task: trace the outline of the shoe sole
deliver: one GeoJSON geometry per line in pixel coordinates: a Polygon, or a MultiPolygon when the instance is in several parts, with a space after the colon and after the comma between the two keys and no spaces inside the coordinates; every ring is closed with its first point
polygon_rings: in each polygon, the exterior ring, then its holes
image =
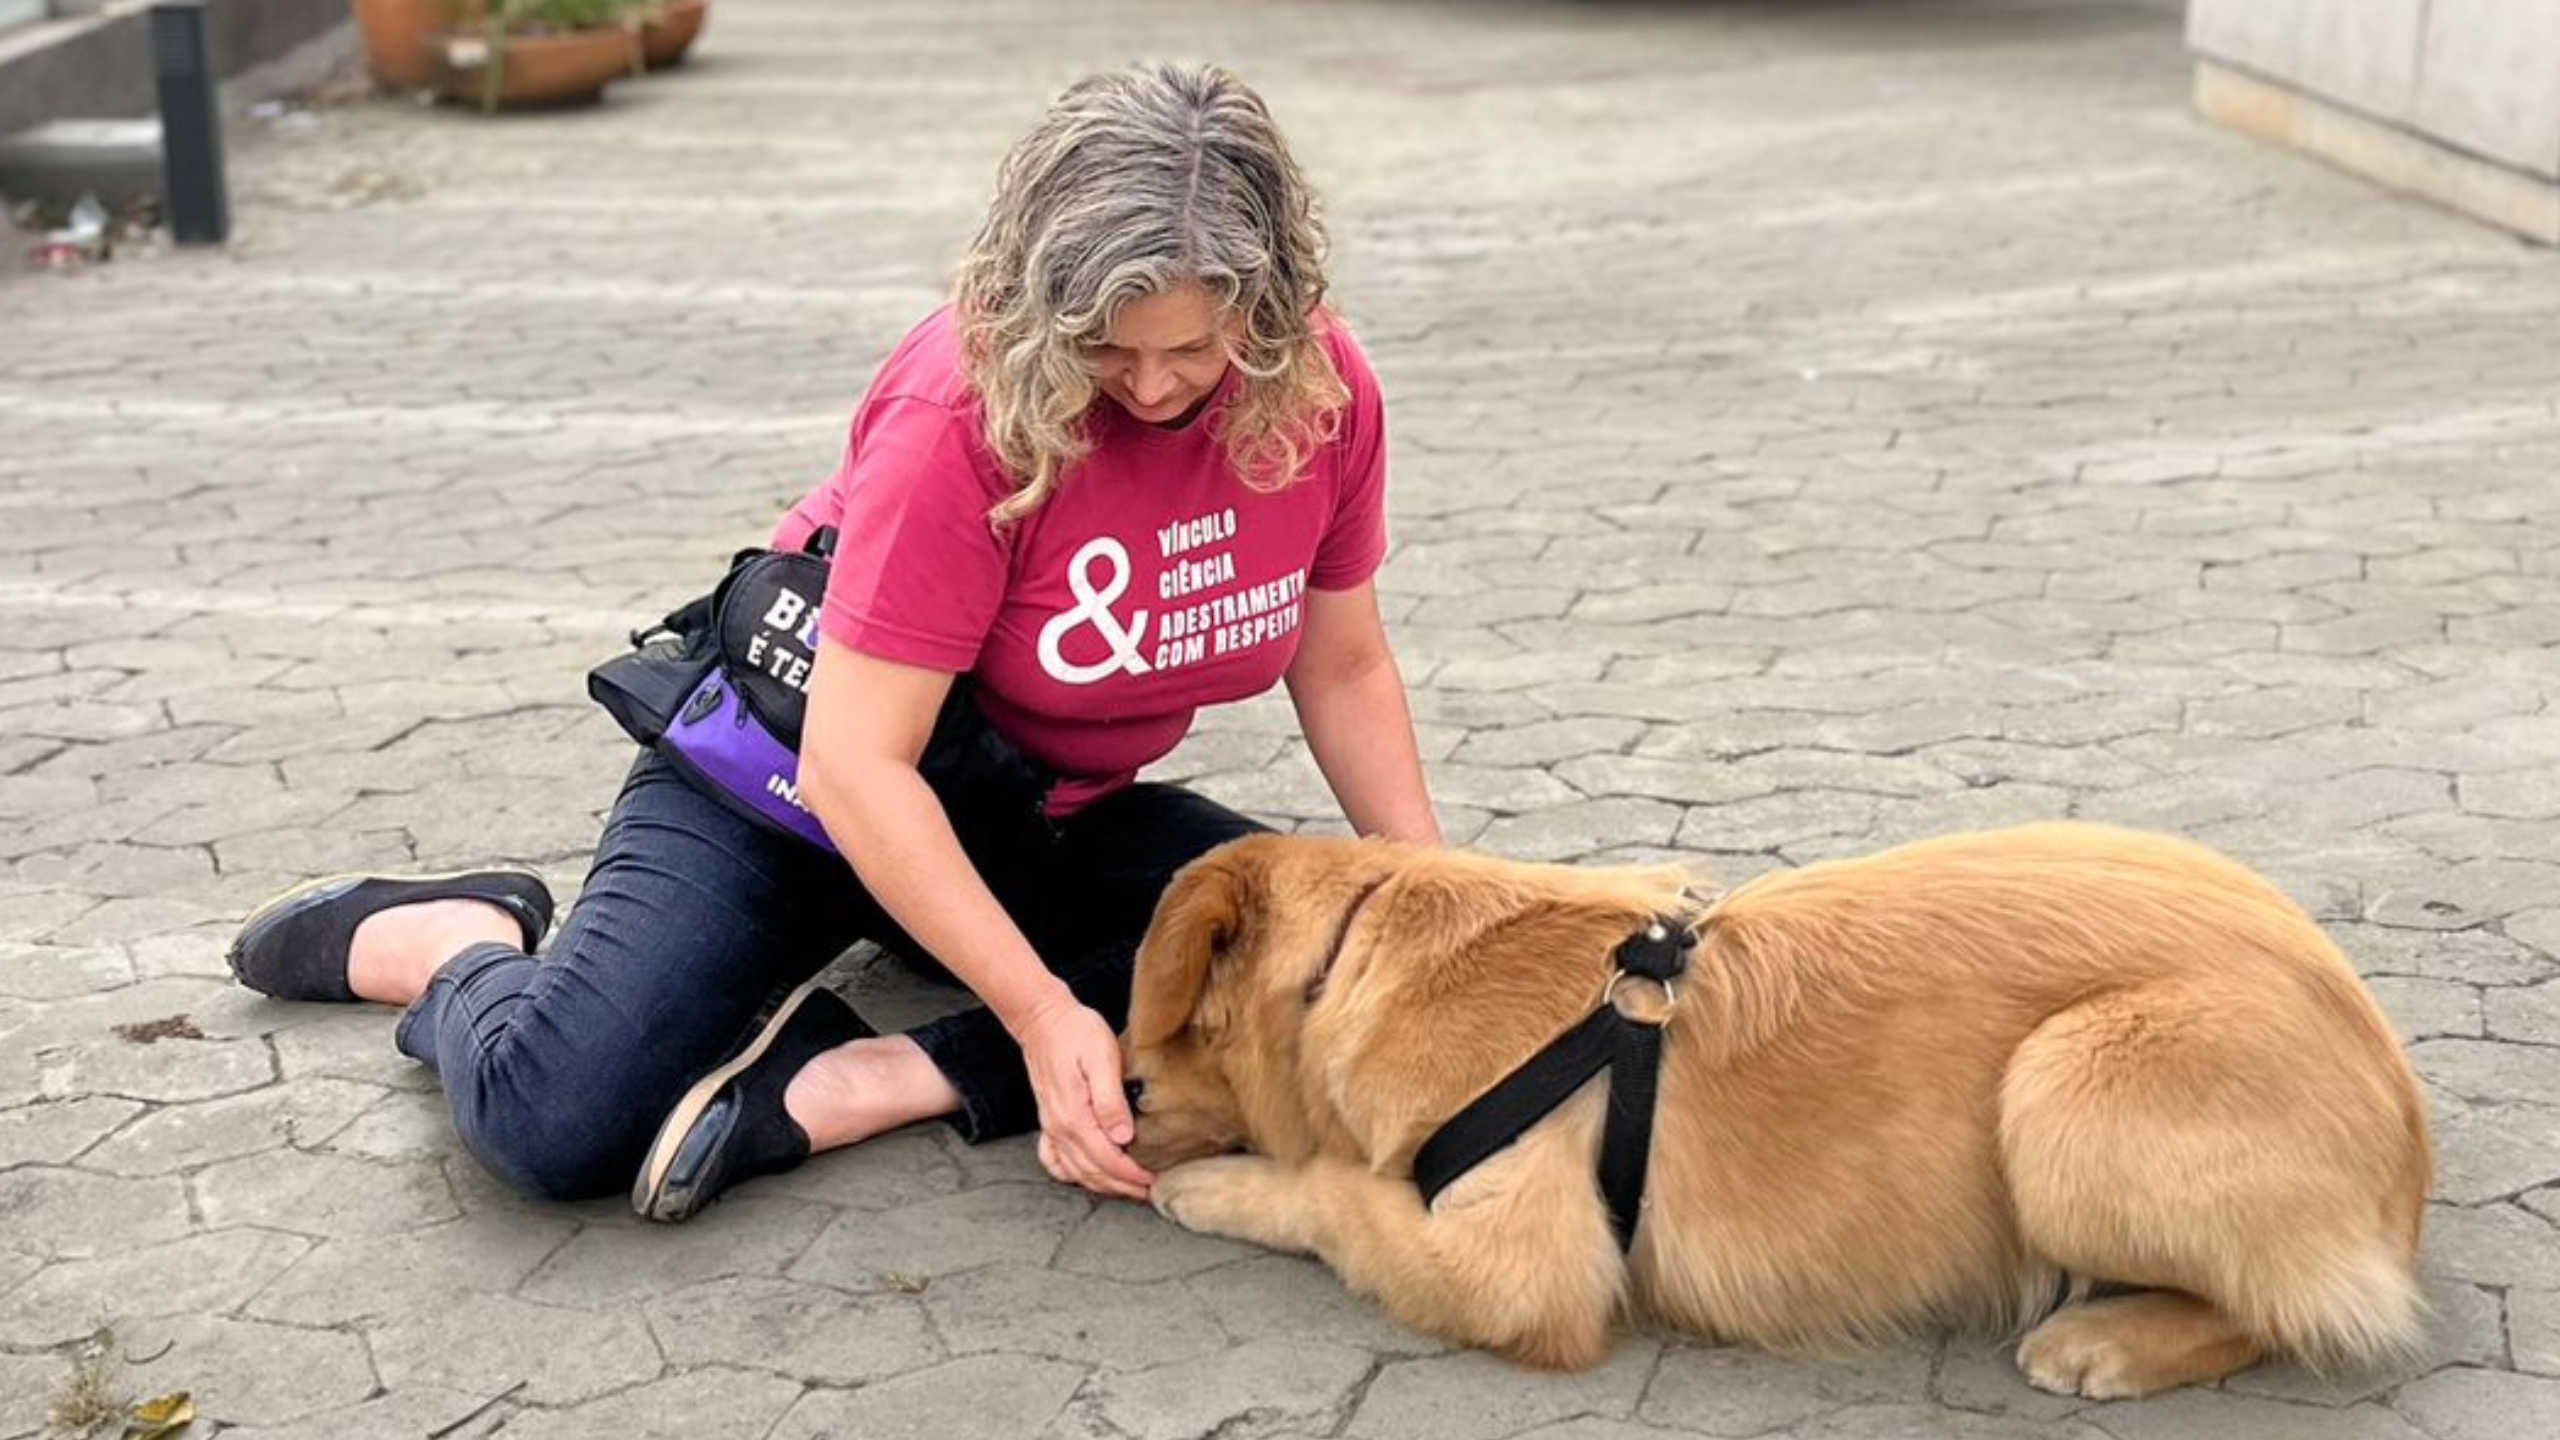
{"type": "MultiPolygon", "coordinates": [[[[441,874],[384,876],[374,872],[346,872],[320,877],[296,885],[268,899],[242,921],[231,945],[226,949],[226,964],[236,981],[246,982],[237,969],[240,952],[248,947],[257,928],[314,895],[335,886],[351,886],[369,879],[379,878],[419,884],[446,884],[474,875],[507,874],[523,877],[539,886],[548,886],[541,875],[528,867],[497,865],[441,874]]],[[[522,927],[530,917],[519,914],[512,906],[497,902],[491,902],[522,927]]]]}
{"type": "Polygon", "coordinates": [[[672,1107],[655,1137],[634,1183],[631,1199],[633,1210],[645,1219],[671,1224],[689,1218],[698,1208],[688,1203],[681,1209],[668,1209],[665,1187],[670,1167],[696,1122],[727,1082],[760,1060],[787,1025],[791,1018],[819,987],[822,976],[814,976],[794,989],[776,1006],[750,1043],[733,1057],[699,1079],[672,1107]]]}

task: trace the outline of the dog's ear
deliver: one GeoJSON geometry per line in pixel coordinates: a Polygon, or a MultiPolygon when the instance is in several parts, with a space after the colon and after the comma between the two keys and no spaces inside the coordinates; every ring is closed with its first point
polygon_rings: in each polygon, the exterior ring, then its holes
{"type": "Polygon", "coordinates": [[[1254,861],[1248,849],[1231,842],[1191,862],[1179,871],[1161,898],[1137,956],[1126,1036],[1132,1046],[1159,1045],[1180,1031],[1197,1008],[1215,957],[1234,943],[1244,924],[1244,893],[1254,861]]]}

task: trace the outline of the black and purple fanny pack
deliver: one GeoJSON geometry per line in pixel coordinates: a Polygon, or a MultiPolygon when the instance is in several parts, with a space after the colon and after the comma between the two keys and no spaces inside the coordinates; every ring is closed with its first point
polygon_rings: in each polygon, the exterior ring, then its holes
{"type": "MultiPolygon", "coordinates": [[[[588,675],[588,692],[638,743],[655,749],[696,787],[762,826],[835,854],[836,847],[799,797],[798,754],[835,529],[822,526],[799,551],[749,549],[737,553],[716,589],[631,635],[632,649],[597,666],[588,675]]],[[[1042,804],[1051,779],[979,719],[965,677],[955,680],[918,767],[946,804],[1042,804]]]]}
{"type": "Polygon", "coordinates": [[[697,786],[766,826],[832,852],[835,846],[798,797],[798,748],[835,530],[821,527],[800,551],[748,550],[739,552],[716,589],[632,635],[632,648],[589,672],[588,691],[638,743],[656,748],[697,786]]]}

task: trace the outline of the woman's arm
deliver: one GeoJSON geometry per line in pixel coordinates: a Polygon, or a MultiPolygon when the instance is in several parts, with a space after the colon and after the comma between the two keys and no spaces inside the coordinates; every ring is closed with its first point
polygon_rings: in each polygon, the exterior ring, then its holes
{"type": "Polygon", "coordinates": [[[993,1011],[1023,1050],[1039,1106],[1043,1131],[1042,1157],[1055,1177],[1105,1193],[1143,1199],[1153,1178],[1120,1149],[1135,1135],[1121,1083],[1118,1045],[1109,1025],[1048,969],[966,858],[945,811],[916,768],[953,679],[949,674],[872,657],[822,637],[810,686],[799,773],[802,796],[869,892],[896,921],[993,1011]]]}
{"type": "Polygon", "coordinates": [[[1358,833],[1437,845],[1441,836],[1426,788],[1404,685],[1385,635],[1371,581],[1352,589],[1332,591],[1310,588],[1305,592],[1306,618],[1298,649],[1284,677],[1313,757],[1353,827],[1358,833]]]}

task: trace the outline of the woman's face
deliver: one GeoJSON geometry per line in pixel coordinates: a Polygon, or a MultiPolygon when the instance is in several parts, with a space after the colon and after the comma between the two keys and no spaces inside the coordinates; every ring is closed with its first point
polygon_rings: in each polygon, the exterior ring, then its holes
{"type": "Polygon", "coordinates": [[[1221,313],[1212,295],[1200,285],[1186,284],[1123,304],[1103,343],[1084,348],[1081,357],[1099,388],[1134,419],[1171,428],[1189,423],[1222,382],[1228,369],[1227,346],[1234,327],[1233,317],[1221,313]]]}

